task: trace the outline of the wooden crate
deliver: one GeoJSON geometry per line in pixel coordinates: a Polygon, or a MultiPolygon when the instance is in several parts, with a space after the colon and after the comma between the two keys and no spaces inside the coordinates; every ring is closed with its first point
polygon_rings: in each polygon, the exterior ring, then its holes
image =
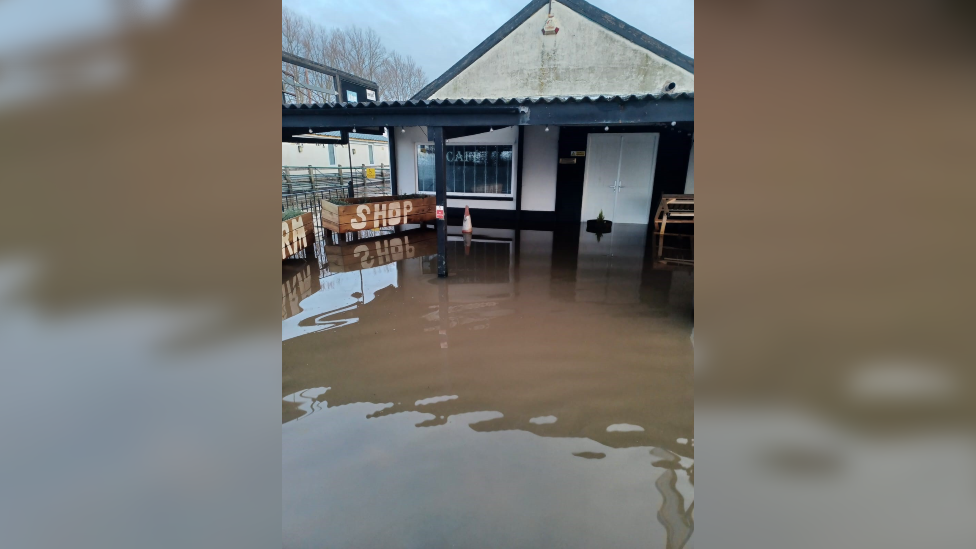
{"type": "Polygon", "coordinates": [[[303,213],[302,215],[283,221],[282,222],[282,260],[283,260],[307,248],[311,249],[315,239],[313,213],[303,213]]]}
{"type": "Polygon", "coordinates": [[[340,233],[374,229],[405,224],[413,224],[434,221],[436,200],[434,196],[420,198],[400,199],[389,197],[348,198],[349,205],[336,205],[324,199],[321,201],[322,225],[325,229],[340,233]]]}
{"type": "Polygon", "coordinates": [[[338,245],[325,245],[325,251],[330,272],[348,272],[371,268],[397,261],[430,255],[437,253],[437,234],[435,230],[417,229],[338,245]]]}

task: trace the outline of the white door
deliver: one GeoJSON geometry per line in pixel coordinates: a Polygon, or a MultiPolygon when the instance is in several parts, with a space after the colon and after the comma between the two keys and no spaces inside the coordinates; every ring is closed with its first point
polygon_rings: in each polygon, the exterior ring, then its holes
{"type": "Polygon", "coordinates": [[[596,219],[601,209],[606,220],[613,220],[614,203],[616,183],[619,173],[620,149],[621,143],[620,134],[599,134],[591,133],[588,137],[586,155],[586,163],[584,175],[584,194],[581,215],[581,221],[596,219]]]}
{"type": "Polygon", "coordinates": [[[613,221],[620,223],[647,224],[649,219],[658,134],[648,133],[622,134],[621,161],[615,209],[613,221]]]}
{"type": "Polygon", "coordinates": [[[647,224],[649,220],[654,173],[658,142],[658,133],[632,133],[628,134],[590,134],[588,141],[587,162],[584,178],[584,198],[580,221],[595,219],[602,208],[606,219],[619,223],[647,224]]]}

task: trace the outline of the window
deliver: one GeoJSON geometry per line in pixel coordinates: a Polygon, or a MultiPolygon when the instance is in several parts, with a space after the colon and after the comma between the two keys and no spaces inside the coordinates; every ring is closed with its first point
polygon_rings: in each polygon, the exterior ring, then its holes
{"type": "Polygon", "coordinates": [[[371,145],[368,146],[369,161],[370,165],[374,164],[374,161],[373,146],[371,145]]]}
{"type": "MultiPolygon", "coordinates": [[[[453,194],[479,194],[512,196],[513,145],[488,145],[466,144],[466,145],[445,145],[447,192],[453,194]]],[[[435,192],[434,171],[434,147],[430,144],[419,144],[417,150],[418,192],[435,192]]]]}
{"type": "Polygon", "coordinates": [[[330,165],[334,165],[336,164],[335,153],[334,145],[333,144],[329,144],[328,146],[328,150],[329,160],[330,165]]]}

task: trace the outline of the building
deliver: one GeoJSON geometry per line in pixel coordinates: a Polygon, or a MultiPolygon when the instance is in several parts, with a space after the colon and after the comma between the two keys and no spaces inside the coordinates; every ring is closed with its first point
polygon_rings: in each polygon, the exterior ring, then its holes
{"type": "Polygon", "coordinates": [[[282,166],[346,167],[351,166],[390,166],[388,138],[380,135],[349,133],[349,145],[340,144],[340,131],[316,134],[322,142],[290,143],[282,142],[282,166]]]}
{"type": "Polygon", "coordinates": [[[694,60],[583,0],[534,0],[410,100],[282,106],[283,141],[305,142],[309,130],[390,134],[394,193],[433,193],[451,221],[458,220],[467,205],[476,219],[538,223],[577,222],[595,218],[600,212],[616,223],[647,224],[662,194],[693,192],[694,60]]]}

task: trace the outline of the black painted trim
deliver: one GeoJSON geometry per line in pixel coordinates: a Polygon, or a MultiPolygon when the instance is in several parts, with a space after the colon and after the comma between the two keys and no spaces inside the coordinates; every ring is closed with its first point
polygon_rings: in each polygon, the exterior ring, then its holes
{"type": "Polygon", "coordinates": [[[557,223],[558,219],[555,211],[545,211],[523,210],[520,213],[520,223],[557,223]]]}
{"type": "Polygon", "coordinates": [[[510,197],[477,196],[463,195],[456,195],[449,193],[447,196],[448,199],[461,200],[484,201],[494,201],[505,202],[514,201],[516,198],[510,197]]]}
{"type": "MultiPolygon", "coordinates": [[[[351,83],[379,91],[379,87],[377,83],[363,78],[328,66],[287,52],[282,52],[282,61],[288,63],[318,72],[335,76],[343,79],[351,83]]],[[[336,90],[338,92],[343,90],[336,90]]]]}
{"type": "MultiPolygon", "coordinates": [[[[501,222],[512,223],[517,222],[521,225],[532,226],[542,226],[556,224],[558,220],[555,211],[544,211],[522,210],[520,219],[515,210],[504,210],[469,208],[475,226],[485,226],[478,223],[487,223],[501,222]]],[[[450,222],[460,222],[463,218],[464,208],[447,207],[446,216],[450,222]]]]}
{"type": "MultiPolygon", "coordinates": [[[[457,200],[486,201],[493,201],[506,202],[516,200],[512,197],[481,196],[461,195],[450,193],[446,194],[448,199],[457,200]]],[[[423,194],[429,196],[435,195],[435,193],[425,192],[419,192],[419,194],[423,194]]]]}
{"type": "Polygon", "coordinates": [[[518,139],[517,156],[516,160],[518,164],[517,169],[517,174],[516,183],[517,187],[516,192],[516,219],[521,218],[520,213],[522,209],[522,194],[524,155],[523,157],[524,145],[524,128],[526,127],[520,125],[518,129],[518,139]]]}
{"type": "Polygon", "coordinates": [[[478,135],[489,132],[492,128],[489,126],[453,126],[451,127],[445,127],[445,139],[449,140],[467,136],[478,135]]]}
{"type": "Polygon", "coordinates": [[[324,138],[305,138],[300,136],[308,134],[307,129],[291,128],[282,127],[282,142],[287,143],[329,144],[336,145],[349,145],[349,139],[348,132],[344,133],[340,132],[340,136],[338,139],[332,138],[322,139],[324,138]]]}
{"type": "MultiPolygon", "coordinates": [[[[694,59],[682,53],[583,0],[556,0],[585,18],[668,61],[694,74],[694,59]]],[[[411,99],[427,99],[499,43],[540,9],[549,4],[549,0],[532,0],[526,6],[450,68],[419,91],[411,99]]]]}

